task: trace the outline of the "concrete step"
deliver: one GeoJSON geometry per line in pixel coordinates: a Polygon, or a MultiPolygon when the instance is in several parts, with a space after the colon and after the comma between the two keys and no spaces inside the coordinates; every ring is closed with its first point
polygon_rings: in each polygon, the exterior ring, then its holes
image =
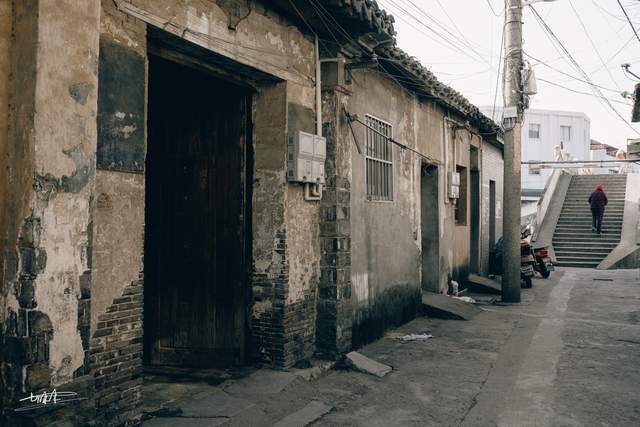
{"type": "Polygon", "coordinates": [[[621,233],[613,231],[611,232],[603,232],[600,234],[588,232],[588,233],[576,230],[577,231],[562,231],[554,230],[554,238],[557,237],[586,237],[596,239],[617,237],[619,238],[621,233]]]}
{"type": "MultiPolygon", "coordinates": [[[[584,234],[592,232],[590,224],[589,226],[577,227],[571,227],[567,226],[563,227],[556,227],[554,233],[558,234],[567,233],[579,233],[584,234]]],[[[612,227],[605,227],[603,226],[601,230],[604,234],[612,234],[621,235],[622,230],[619,226],[618,228],[612,227]]]]}
{"type": "Polygon", "coordinates": [[[576,261],[601,260],[605,259],[610,252],[574,252],[576,253],[570,252],[556,252],[556,258],[559,259],[566,260],[570,259],[576,261]]]}
{"type": "Polygon", "coordinates": [[[559,259],[556,263],[557,266],[566,267],[588,268],[595,268],[601,263],[599,262],[587,262],[565,261],[561,261],[559,259]]]}
{"type": "MultiPolygon", "coordinates": [[[[585,193],[576,193],[574,194],[567,194],[565,197],[565,202],[570,201],[583,201],[588,203],[589,194],[585,193]]],[[[625,195],[619,195],[621,196],[615,195],[617,196],[607,197],[609,203],[618,202],[625,202],[625,195]]]]}
{"type": "Polygon", "coordinates": [[[561,246],[554,245],[554,249],[557,256],[560,253],[572,253],[576,254],[581,253],[605,254],[609,254],[615,246],[607,247],[598,247],[573,245],[561,246]]]}
{"type": "Polygon", "coordinates": [[[596,267],[604,258],[605,257],[599,258],[601,257],[591,258],[585,258],[567,257],[561,258],[557,257],[557,263],[562,264],[567,263],[571,263],[575,262],[580,263],[586,263],[595,264],[596,267]]]}
{"type": "MultiPolygon", "coordinates": [[[[565,220],[577,220],[583,218],[587,218],[591,220],[592,216],[591,215],[591,211],[565,211],[561,213],[560,219],[565,220]]],[[[623,214],[613,213],[609,214],[605,214],[603,217],[604,222],[616,220],[619,221],[623,221],[623,214]]]]}
{"type": "MultiPolygon", "coordinates": [[[[567,207],[569,208],[564,208],[560,211],[560,215],[565,214],[569,214],[569,215],[573,214],[578,215],[589,214],[589,218],[591,218],[591,209],[587,208],[579,208],[567,207]]],[[[604,218],[616,216],[621,218],[624,214],[624,209],[619,209],[614,208],[610,209],[604,209],[604,218]]]]}
{"type": "Polygon", "coordinates": [[[584,241],[578,241],[566,240],[561,238],[560,240],[553,240],[554,247],[569,247],[592,248],[600,250],[601,249],[612,249],[616,247],[620,242],[584,241]]]}
{"type": "MultiPolygon", "coordinates": [[[[589,189],[569,188],[566,195],[571,196],[581,196],[587,198],[593,191],[593,189],[589,189]]],[[[606,195],[608,199],[611,198],[624,198],[626,193],[626,189],[622,188],[623,189],[615,189],[605,190],[606,195]]]]}
{"type": "Polygon", "coordinates": [[[461,320],[469,320],[482,311],[483,310],[471,303],[464,302],[446,295],[439,294],[423,291],[422,296],[422,308],[427,315],[431,317],[461,320]]]}
{"type": "MultiPolygon", "coordinates": [[[[566,221],[562,223],[559,222],[556,226],[556,231],[560,228],[570,228],[568,229],[574,228],[580,230],[590,230],[592,224],[591,221],[585,221],[581,222],[573,221],[566,221]]],[[[603,222],[603,228],[614,230],[619,229],[621,230],[622,226],[621,222],[616,223],[610,222],[603,222]]]]}
{"type": "MultiPolygon", "coordinates": [[[[588,198],[578,197],[574,198],[568,197],[566,197],[564,202],[563,205],[572,204],[574,204],[589,205],[588,198]]],[[[608,205],[615,205],[624,204],[626,200],[622,199],[608,199],[608,205]]]]}
{"type": "MultiPolygon", "coordinates": [[[[585,227],[590,230],[592,223],[589,218],[589,221],[577,220],[567,220],[559,221],[556,226],[556,230],[560,227],[573,227],[571,226],[580,227],[585,227]]],[[[603,223],[603,227],[608,228],[614,229],[619,228],[621,229],[622,225],[622,221],[607,221],[603,223]]]]}
{"type": "Polygon", "coordinates": [[[594,185],[598,183],[615,182],[626,182],[627,178],[626,176],[622,176],[606,177],[598,176],[600,177],[588,177],[590,178],[573,177],[571,181],[573,183],[594,183],[594,185]]]}
{"type": "Polygon", "coordinates": [[[620,242],[621,236],[619,235],[615,236],[611,236],[599,235],[595,234],[592,236],[586,235],[571,235],[555,235],[552,240],[553,244],[566,242],[574,244],[591,244],[595,245],[597,242],[610,243],[615,243],[616,245],[620,242]]]}
{"type": "MultiPolygon", "coordinates": [[[[564,213],[570,214],[573,213],[577,215],[588,213],[591,218],[591,211],[589,207],[584,207],[580,208],[576,207],[566,207],[561,210],[561,215],[564,213]]],[[[612,208],[610,209],[605,209],[604,215],[605,219],[608,215],[608,217],[617,216],[622,217],[624,212],[624,208],[612,208]]]]}

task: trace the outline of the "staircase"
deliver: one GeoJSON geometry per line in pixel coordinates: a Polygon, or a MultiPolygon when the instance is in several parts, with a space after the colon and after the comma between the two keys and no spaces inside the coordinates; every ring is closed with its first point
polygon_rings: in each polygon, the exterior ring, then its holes
{"type": "Polygon", "coordinates": [[[619,244],[621,236],[626,188],[626,175],[613,174],[611,175],[576,175],[572,177],[558,222],[554,231],[553,244],[558,266],[564,266],[595,268],[619,244]],[[600,235],[591,231],[592,220],[588,197],[598,183],[602,183],[609,202],[606,208],[603,220],[602,231],[600,235]]]}

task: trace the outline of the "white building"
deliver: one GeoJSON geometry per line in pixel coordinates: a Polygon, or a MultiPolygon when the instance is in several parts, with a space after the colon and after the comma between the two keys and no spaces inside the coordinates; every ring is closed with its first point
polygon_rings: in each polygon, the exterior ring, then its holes
{"type": "MultiPolygon", "coordinates": [[[[533,109],[528,109],[525,114],[522,130],[522,161],[556,161],[555,147],[560,146],[571,159],[580,160],[590,160],[590,120],[584,113],[533,109]]],[[[543,190],[553,170],[522,165],[522,191],[523,199],[537,199],[543,190]]],[[[502,116],[502,107],[496,107],[493,117],[499,123],[502,116]]],[[[491,118],[493,107],[481,107],[481,111],[491,118]]]]}
{"type": "MultiPolygon", "coordinates": [[[[590,160],[595,161],[600,161],[615,160],[619,151],[618,148],[605,144],[595,140],[591,140],[590,151],[590,160]]],[[[602,168],[596,167],[591,168],[591,174],[601,174],[618,173],[621,165],[609,164],[602,168]]]]}

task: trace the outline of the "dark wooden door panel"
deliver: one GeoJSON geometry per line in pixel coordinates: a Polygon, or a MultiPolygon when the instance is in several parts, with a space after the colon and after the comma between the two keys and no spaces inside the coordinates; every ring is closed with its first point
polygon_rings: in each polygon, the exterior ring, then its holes
{"type": "Polygon", "coordinates": [[[149,83],[149,135],[147,165],[147,225],[145,256],[145,284],[147,316],[152,316],[145,334],[151,334],[146,343],[152,348],[148,358],[150,363],[201,366],[217,366],[241,363],[243,358],[245,319],[244,294],[246,290],[244,209],[247,196],[245,189],[245,135],[248,125],[248,104],[251,97],[247,92],[192,69],[154,57],[150,60],[149,83]]]}

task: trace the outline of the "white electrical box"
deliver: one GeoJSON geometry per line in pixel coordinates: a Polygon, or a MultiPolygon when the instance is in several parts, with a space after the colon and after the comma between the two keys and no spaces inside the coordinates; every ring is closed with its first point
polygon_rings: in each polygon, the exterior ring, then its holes
{"type": "Polygon", "coordinates": [[[325,182],[326,138],[305,132],[300,131],[289,137],[288,148],[288,167],[287,176],[289,181],[307,183],[324,184],[325,182]]]}
{"type": "Polygon", "coordinates": [[[460,175],[458,172],[449,172],[448,177],[448,197],[452,199],[459,199],[460,175]]]}

